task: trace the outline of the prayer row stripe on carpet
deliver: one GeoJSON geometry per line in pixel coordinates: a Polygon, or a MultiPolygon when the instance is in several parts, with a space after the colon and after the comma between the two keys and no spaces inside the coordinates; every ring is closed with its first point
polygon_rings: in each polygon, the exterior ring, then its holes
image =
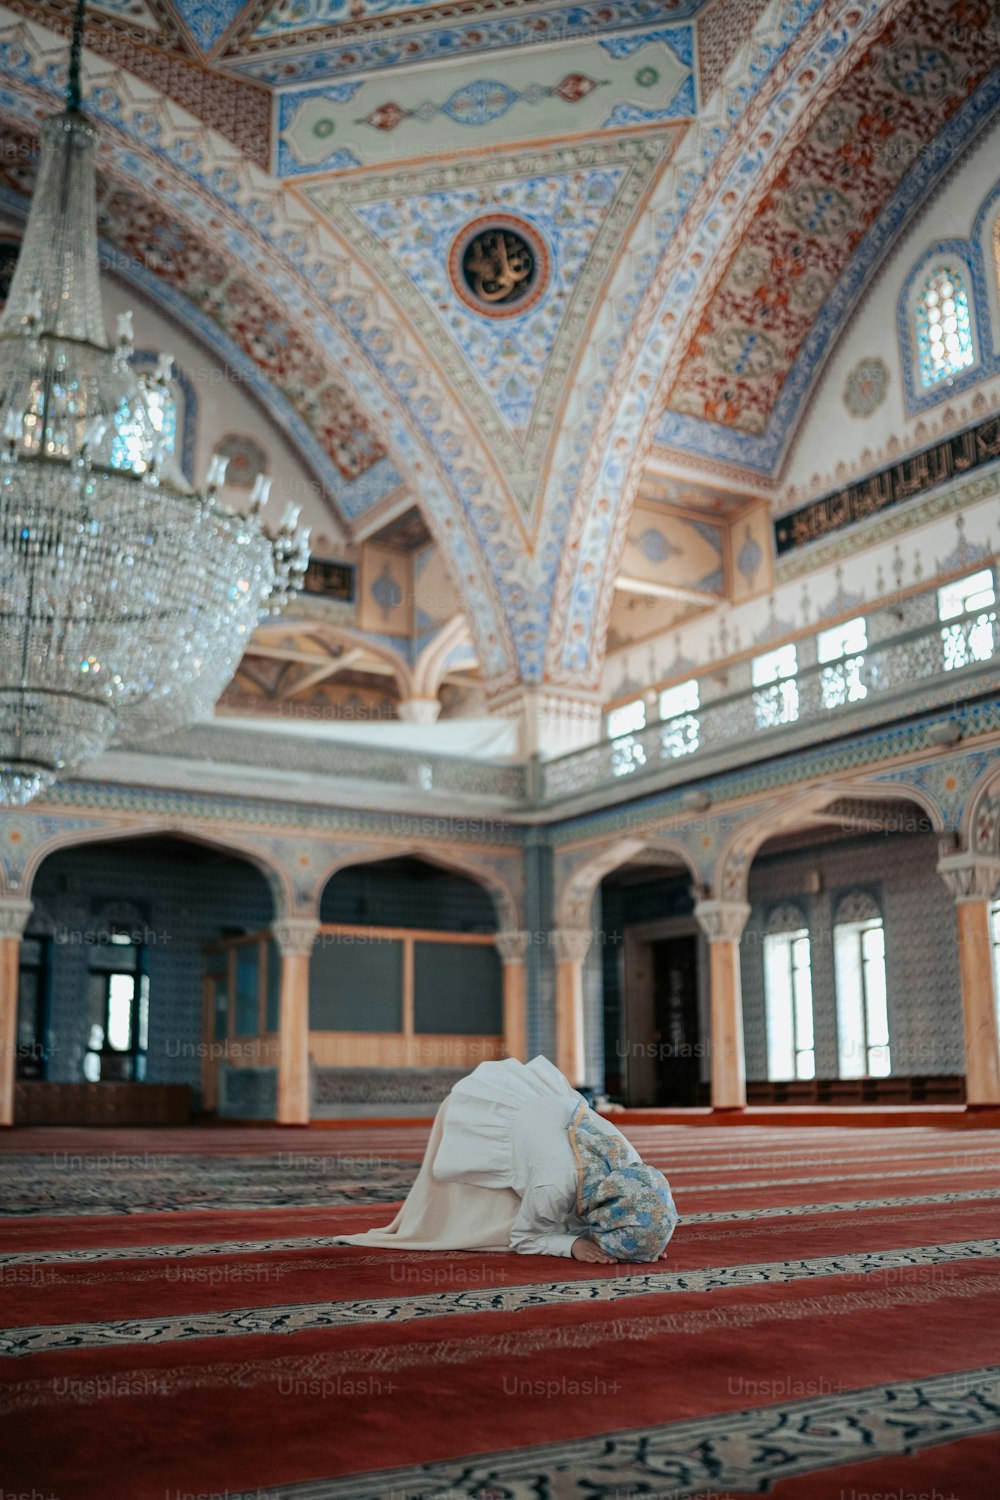
{"type": "Polygon", "coordinates": [[[782,1479],[886,1456],[898,1456],[1000,1430],[1000,1365],[907,1381],[631,1430],[454,1460],[284,1486],[256,1493],[281,1500],[457,1500],[461,1497],[558,1495],[679,1497],[707,1493],[716,1496],[767,1492],[782,1479]]]}
{"type": "MultiPolygon", "coordinates": [[[[240,1255],[266,1255],[278,1252],[334,1248],[341,1244],[335,1234],[197,1243],[122,1244],[115,1246],[0,1252],[0,1268],[34,1264],[88,1263],[119,1260],[162,1259],[240,1255]]],[[[770,1206],[681,1214],[682,1229],[697,1225],[717,1225],[750,1221],[850,1214],[864,1211],[1000,1199],[1000,1188],[970,1188],[928,1194],[770,1206]]],[[[465,1256],[468,1252],[436,1252],[450,1257],[465,1256]]]]}
{"type": "Polygon", "coordinates": [[[341,1389],[345,1378],[398,1375],[405,1371],[468,1365],[486,1369],[488,1362],[513,1357],[529,1359],[560,1353],[573,1360],[588,1351],[662,1338],[697,1335],[724,1328],[727,1332],[783,1323],[845,1317],[900,1308],[920,1309],[942,1302],[997,1296],[997,1276],[989,1275],[924,1284],[841,1290],[786,1302],[726,1302],[724,1306],[623,1318],[504,1330],[496,1334],[484,1334],[309,1353],[150,1368],[118,1369],[103,1378],[18,1380],[0,1387],[0,1416],[40,1407],[94,1405],[146,1391],[161,1399],[190,1391],[241,1390],[305,1381],[341,1389]]]}
{"type": "Polygon", "coordinates": [[[0,1354],[12,1357],[70,1349],[145,1346],[196,1339],[293,1334],[320,1329],[488,1313],[512,1313],[571,1303],[590,1305],[675,1293],[705,1293],[764,1284],[783,1284],[806,1278],[869,1275],[905,1267],[932,1266],[949,1262],[1000,1258],[1000,1239],[986,1239],[882,1251],[648,1274],[636,1276],[479,1288],[352,1301],[237,1308],[206,1313],[52,1325],[34,1325],[0,1331],[0,1354]]]}
{"type": "MultiPolygon", "coordinates": [[[[76,1190],[77,1197],[56,1196],[54,1188],[34,1183],[34,1192],[18,1198],[8,1183],[5,1200],[0,1206],[0,1218],[82,1218],[92,1215],[231,1211],[239,1185],[227,1181],[225,1196],[218,1192],[200,1198],[185,1179],[174,1185],[177,1196],[171,1201],[168,1189],[172,1184],[162,1178],[151,1182],[114,1180],[113,1191],[105,1181],[76,1190]]],[[[238,1196],[240,1211],[276,1211],[288,1208],[318,1210],[334,1207],[396,1203],[406,1196],[416,1171],[411,1163],[397,1164],[393,1172],[384,1163],[380,1181],[358,1177],[348,1186],[329,1183],[323,1197],[301,1198],[295,1185],[273,1184],[270,1197],[238,1196]]],[[[717,1181],[682,1184],[687,1193],[741,1193],[758,1190],[870,1181],[874,1178],[891,1181],[972,1174],[983,1176],[1000,1173],[1000,1162],[946,1163],[915,1169],[894,1168],[879,1160],[867,1171],[727,1181],[717,1181]]],[[[768,1163],[758,1164],[766,1171],[768,1163]]]]}

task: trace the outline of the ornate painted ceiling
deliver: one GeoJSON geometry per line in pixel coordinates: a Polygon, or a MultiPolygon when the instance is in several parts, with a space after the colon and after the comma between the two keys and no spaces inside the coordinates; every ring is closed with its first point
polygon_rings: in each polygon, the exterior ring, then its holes
{"type": "MultiPolygon", "coordinates": [[[[625,0],[564,4],[546,0],[471,0],[460,5],[383,0],[110,0],[90,10],[85,41],[85,107],[101,128],[100,234],[130,276],[247,382],[319,479],[345,534],[363,535],[415,501],[464,600],[484,681],[495,700],[522,683],[587,694],[596,688],[609,631],[623,631],[646,565],[683,557],[651,606],[660,625],[719,597],[720,580],[758,566],[759,538],[745,518],[780,486],[784,462],[827,355],[904,224],[1000,108],[1000,2],[988,0],[625,0]],[[728,518],[742,550],[729,559],[720,521],[728,518]]],[[[8,141],[30,140],[63,88],[71,0],[10,0],[0,10],[0,116],[8,141]]],[[[4,152],[1,206],[22,214],[30,176],[19,150],[4,152]]]]}

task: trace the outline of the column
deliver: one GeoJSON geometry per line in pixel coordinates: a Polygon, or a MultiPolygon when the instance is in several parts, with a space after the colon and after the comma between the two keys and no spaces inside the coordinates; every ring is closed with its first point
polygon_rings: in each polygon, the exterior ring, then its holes
{"type": "Polygon", "coordinates": [[[410,697],[399,701],[396,706],[397,715],[401,721],[421,725],[431,724],[437,721],[441,710],[441,703],[437,697],[410,697]]]}
{"type": "Polygon", "coordinates": [[[592,930],[565,928],[553,930],[551,935],[556,959],[555,1003],[556,1013],[556,1063],[572,1085],[577,1086],[586,1083],[585,1072],[583,993],[583,963],[592,941],[592,930]]]}
{"type": "Polygon", "coordinates": [[[523,1062],[527,1062],[526,1002],[526,981],[525,956],[530,936],[527,931],[506,931],[497,933],[495,940],[503,968],[503,1014],[504,1054],[523,1062]]]}
{"type": "Polygon", "coordinates": [[[281,986],[278,1045],[277,1122],[290,1125],[306,1125],[310,1118],[309,1075],[309,966],[311,952],[320,924],[314,918],[285,918],[274,923],[272,932],[281,954],[281,986]]]}
{"type": "Polygon", "coordinates": [[[963,852],[943,856],[936,867],[956,902],[957,931],[962,995],[966,1068],[966,1101],[969,1106],[1000,1106],[1000,1031],[998,1027],[990,905],[1000,880],[1000,858],[963,852]]]}
{"type": "Polygon", "coordinates": [[[600,738],[602,715],[601,694],[590,691],[521,684],[488,699],[490,714],[514,719],[518,722],[521,754],[526,758],[539,753],[545,758],[563,754],[597,742],[600,738]]]}
{"type": "Polygon", "coordinates": [[[0,1127],[13,1125],[16,1073],[20,940],[32,910],[32,901],[0,896],[0,1127]]]}
{"type": "Polygon", "coordinates": [[[746,1094],[740,959],[740,938],[751,910],[749,903],[729,900],[706,899],[696,903],[694,913],[709,940],[710,962],[711,1033],[711,1100],[713,1109],[745,1108],[746,1094]]]}

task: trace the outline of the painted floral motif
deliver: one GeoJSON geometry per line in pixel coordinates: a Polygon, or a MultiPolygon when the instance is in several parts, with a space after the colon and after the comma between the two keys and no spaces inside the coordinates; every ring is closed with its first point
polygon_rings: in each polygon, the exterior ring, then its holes
{"type": "Polygon", "coordinates": [[[701,323],[689,358],[678,363],[679,374],[668,401],[669,410],[752,434],[764,434],[791,369],[822,307],[882,208],[930,139],[940,133],[985,75],[988,45],[976,29],[955,33],[947,7],[921,2],[895,18],[816,120],[796,156],[794,175],[784,174],[762,204],[740,251],[701,323]],[[793,290],[808,277],[816,278],[805,297],[793,290]],[[762,270],[756,282],[749,269],[756,263],[762,270]]]}
{"type": "Polygon", "coordinates": [[[535,401],[542,388],[557,335],[580,274],[627,170],[622,166],[610,166],[491,185],[491,211],[498,220],[506,213],[534,227],[535,236],[551,248],[551,274],[545,294],[517,321],[515,337],[509,324],[472,309],[456,290],[448,271],[451,252],[461,228],[484,213],[484,195],[477,185],[356,205],[355,212],[417,285],[437,312],[514,436],[522,438],[527,434],[535,401]]]}
{"type": "Polygon", "coordinates": [[[401,603],[403,598],[402,591],[387,562],[381,572],[371,585],[370,592],[379,608],[384,620],[388,620],[401,603]]]}
{"type": "Polygon", "coordinates": [[[570,73],[554,86],[534,84],[520,92],[497,80],[478,80],[455,91],[441,104],[428,100],[411,109],[407,109],[393,101],[380,105],[360,122],[382,131],[392,131],[405,119],[428,122],[443,114],[457,123],[466,126],[482,126],[501,118],[516,103],[532,105],[557,97],[570,104],[578,102],[603,83],[580,74],[570,73]]]}
{"type": "Polygon", "coordinates": [[[888,390],[889,372],[887,365],[880,357],[874,356],[860,361],[847,377],[843,393],[843,401],[846,408],[853,417],[864,418],[869,416],[882,404],[888,390]]]}
{"type": "Polygon", "coordinates": [[[650,563],[657,564],[665,562],[668,558],[679,553],[680,549],[676,548],[660,530],[654,527],[648,527],[641,532],[638,538],[638,545],[643,555],[650,563]]]}
{"type": "Polygon", "coordinates": [[[98,217],[100,232],[167,283],[179,288],[235,341],[311,425],[344,479],[358,479],[386,453],[343,387],[329,378],[328,368],[318,348],[297,329],[275,302],[267,298],[258,284],[234,275],[223,257],[155,207],[123,190],[113,188],[99,196],[98,217]]]}
{"type": "Polygon", "coordinates": [[[235,20],[243,8],[245,0],[175,0],[176,7],[189,31],[203,52],[210,51],[235,20]]]}
{"type": "Polygon", "coordinates": [[[230,434],[220,440],[215,449],[216,454],[227,459],[226,484],[242,489],[251,489],[257,477],[267,472],[268,462],[266,451],[254,438],[246,434],[230,434]]]}
{"type": "Polygon", "coordinates": [[[753,588],[754,580],[763,560],[763,550],[753,535],[749,526],[745,526],[744,539],[737,557],[737,566],[738,570],[749,586],[753,588]]]}

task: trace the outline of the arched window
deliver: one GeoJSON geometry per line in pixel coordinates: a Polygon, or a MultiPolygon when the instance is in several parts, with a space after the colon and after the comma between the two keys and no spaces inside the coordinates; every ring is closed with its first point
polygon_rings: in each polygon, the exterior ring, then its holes
{"type": "Polygon", "coordinates": [[[994,993],[998,1016],[998,1022],[1000,1022],[1000,900],[996,900],[991,907],[991,929],[994,966],[994,993]]]}
{"type": "MultiPolygon", "coordinates": [[[[146,354],[136,354],[131,362],[138,368],[152,422],[161,442],[164,454],[176,455],[179,419],[178,385],[175,379],[166,377],[163,362],[169,355],[153,360],[146,354]]],[[[115,431],[111,460],[112,466],[143,472],[145,466],[143,455],[145,448],[143,432],[135,423],[128,405],[124,402],[114,417],[115,431]]]]}
{"type": "Polygon", "coordinates": [[[771,913],[764,939],[765,996],[767,1051],[767,1077],[772,1080],[802,1080],[815,1078],[815,1052],[810,938],[806,916],[795,904],[784,904],[771,913]]]}
{"type": "Polygon", "coordinates": [[[834,949],[837,1001],[839,1072],[841,1078],[883,1077],[889,1075],[891,1068],[883,921],[877,902],[868,892],[855,891],[844,897],[838,905],[834,925],[834,949]]]}
{"type": "Polygon", "coordinates": [[[924,280],[916,303],[916,332],[921,384],[928,388],[974,364],[969,297],[963,276],[954,264],[935,267],[924,280]]]}

